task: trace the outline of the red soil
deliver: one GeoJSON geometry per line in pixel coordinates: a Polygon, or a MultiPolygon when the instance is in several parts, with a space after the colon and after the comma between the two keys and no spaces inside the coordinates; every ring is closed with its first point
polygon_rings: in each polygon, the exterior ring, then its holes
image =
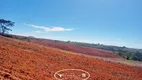
{"type": "Polygon", "coordinates": [[[110,62],[107,62],[102,60],[98,60],[94,58],[84,57],[86,56],[81,56],[73,54],[69,54],[70,52],[66,53],[68,52],[61,50],[44,46],[38,45],[39,44],[30,43],[18,40],[6,38],[0,36],[0,80],[55,80],[53,76],[56,71],[64,69],[82,69],[89,72],[91,75],[92,76],[88,79],[91,80],[142,80],[142,69],[140,69],[124,65],[110,62]]]}
{"type": "Polygon", "coordinates": [[[76,45],[70,44],[63,42],[61,42],[53,40],[42,39],[34,38],[30,38],[21,36],[17,36],[13,35],[14,38],[25,38],[23,40],[30,42],[35,43],[42,45],[49,46],[50,47],[57,48],[70,51],[79,53],[87,55],[96,56],[102,57],[115,58],[120,58],[120,57],[115,55],[113,52],[105,50],[93,48],[85,47],[78,46],[76,45]]]}

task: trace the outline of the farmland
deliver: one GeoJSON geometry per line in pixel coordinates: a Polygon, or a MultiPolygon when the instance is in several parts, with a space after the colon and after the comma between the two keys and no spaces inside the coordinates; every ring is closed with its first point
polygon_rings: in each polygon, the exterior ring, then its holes
{"type": "Polygon", "coordinates": [[[126,65],[118,63],[114,63],[109,61],[105,61],[103,60],[90,57],[88,57],[81,55],[77,55],[78,53],[67,51],[55,48],[37,44],[29,42],[19,40],[15,39],[8,38],[0,36],[0,79],[5,80],[54,80],[54,78],[53,76],[56,71],[64,69],[82,69],[89,72],[91,76],[89,79],[90,80],[141,80],[142,78],[142,69],[140,68],[133,67],[126,65]]]}
{"type": "Polygon", "coordinates": [[[31,37],[20,36],[16,35],[9,35],[10,37],[16,39],[24,41],[26,41],[42,45],[51,47],[60,49],[74,52],[84,54],[86,55],[97,56],[111,58],[123,58],[121,57],[120,57],[116,55],[111,51],[101,49],[93,48],[86,47],[80,46],[75,45],[66,43],[62,41],[55,40],[43,39],[31,37]]]}

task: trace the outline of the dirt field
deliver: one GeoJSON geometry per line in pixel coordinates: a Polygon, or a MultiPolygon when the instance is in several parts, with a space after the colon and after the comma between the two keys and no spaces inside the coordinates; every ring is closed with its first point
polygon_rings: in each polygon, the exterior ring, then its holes
{"type": "Polygon", "coordinates": [[[116,56],[113,52],[106,50],[105,50],[94,48],[79,46],[75,45],[66,43],[64,42],[52,40],[45,39],[33,38],[26,37],[22,36],[13,35],[13,38],[20,39],[21,40],[30,42],[46,46],[60,49],[74,52],[84,54],[93,56],[97,56],[111,58],[122,58],[118,56],[116,56]]]}
{"type": "Polygon", "coordinates": [[[55,80],[53,75],[56,71],[64,69],[81,69],[86,71],[90,73],[90,78],[87,80],[142,80],[142,69],[129,66],[118,63],[114,63],[109,61],[106,61],[82,55],[77,55],[77,53],[71,54],[68,53],[72,53],[74,52],[70,52],[61,50],[54,48],[49,47],[36,44],[13,39],[2,37],[0,35],[0,80],[55,80]]]}

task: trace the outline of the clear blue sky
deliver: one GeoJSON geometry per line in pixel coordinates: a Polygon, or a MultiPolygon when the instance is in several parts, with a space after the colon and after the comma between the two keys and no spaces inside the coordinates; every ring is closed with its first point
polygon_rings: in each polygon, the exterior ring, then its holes
{"type": "Polygon", "coordinates": [[[15,34],[28,36],[32,36],[50,39],[65,40],[77,41],[93,43],[99,43],[103,44],[112,45],[124,46],[134,48],[142,48],[142,0],[1,0],[0,3],[0,18],[11,20],[15,22],[15,27],[11,28],[14,30],[10,33],[15,34]]]}

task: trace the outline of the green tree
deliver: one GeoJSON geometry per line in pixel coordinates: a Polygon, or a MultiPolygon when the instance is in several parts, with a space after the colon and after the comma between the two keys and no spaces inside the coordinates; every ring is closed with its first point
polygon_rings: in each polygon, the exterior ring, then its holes
{"type": "Polygon", "coordinates": [[[138,50],[133,57],[133,60],[142,61],[142,52],[141,54],[138,50]]]}
{"type": "Polygon", "coordinates": [[[14,22],[10,21],[11,20],[0,19],[0,33],[3,35],[9,32],[9,31],[13,31],[9,28],[12,27],[14,26],[14,22]]]}

